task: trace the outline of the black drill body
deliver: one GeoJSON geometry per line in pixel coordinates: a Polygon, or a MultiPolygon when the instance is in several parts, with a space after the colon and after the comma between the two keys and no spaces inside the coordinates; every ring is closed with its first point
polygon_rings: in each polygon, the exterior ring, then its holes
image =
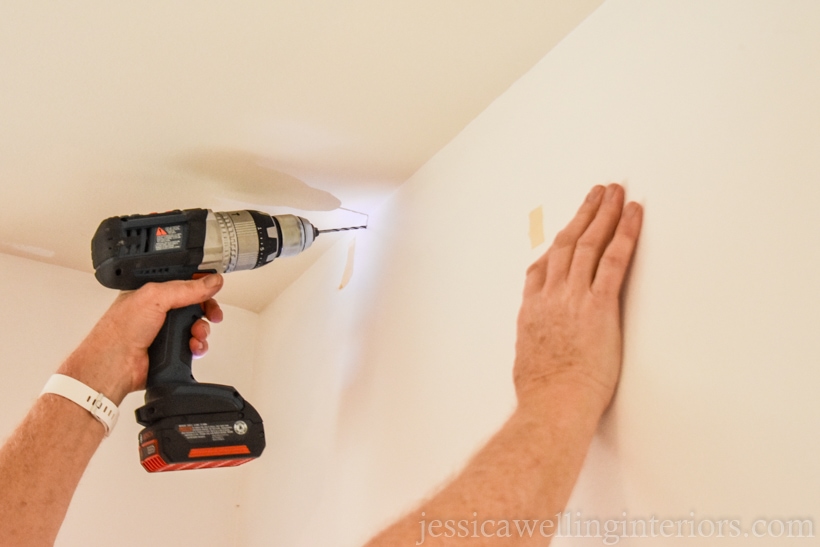
{"type": "MultiPolygon", "coordinates": [[[[278,257],[296,255],[311,245],[318,232],[307,220],[291,215],[272,216],[256,211],[213,212],[205,209],[189,209],[156,214],[113,217],[102,222],[92,241],[92,260],[98,282],[111,289],[134,290],[147,283],[191,279],[199,274],[218,273],[261,267],[278,257]]],[[[149,349],[149,366],[144,405],[136,410],[137,422],[144,426],[139,438],[141,463],[148,472],[232,466],[243,464],[260,456],[265,446],[263,422],[257,411],[231,386],[201,383],[194,379],[191,368],[192,355],[189,346],[190,328],[203,314],[201,306],[197,304],[170,311],[160,332],[149,349]]]]}

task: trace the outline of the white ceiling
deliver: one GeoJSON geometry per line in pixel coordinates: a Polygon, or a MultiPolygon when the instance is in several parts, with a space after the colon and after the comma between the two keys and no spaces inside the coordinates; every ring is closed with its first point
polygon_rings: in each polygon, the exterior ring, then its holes
{"type": "MultiPolygon", "coordinates": [[[[369,212],[597,7],[604,0],[421,0],[388,3],[382,0],[315,1],[293,0],[218,3],[173,1],[123,2],[78,1],[65,3],[6,0],[0,8],[0,251],[91,273],[90,240],[99,222],[109,216],[196,207],[224,210],[253,208],[274,213],[294,210],[324,228],[360,221],[348,212],[315,213],[341,206],[369,212]]],[[[335,238],[328,233],[303,255],[279,261],[261,271],[229,275],[221,301],[258,312],[308,267],[335,238]]]]}

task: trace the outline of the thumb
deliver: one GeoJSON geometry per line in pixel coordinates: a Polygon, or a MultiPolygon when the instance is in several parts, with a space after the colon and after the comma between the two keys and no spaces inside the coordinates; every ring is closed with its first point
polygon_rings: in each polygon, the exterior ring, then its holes
{"type": "Polygon", "coordinates": [[[198,279],[182,281],[173,281],[151,284],[150,297],[153,304],[164,312],[174,309],[204,302],[213,297],[223,287],[223,277],[219,274],[211,274],[198,279]]]}

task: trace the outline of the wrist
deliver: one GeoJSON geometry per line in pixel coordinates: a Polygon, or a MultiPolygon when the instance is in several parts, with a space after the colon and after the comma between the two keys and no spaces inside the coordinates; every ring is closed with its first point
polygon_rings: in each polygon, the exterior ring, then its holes
{"type": "Polygon", "coordinates": [[[104,427],[106,436],[109,436],[117,422],[119,410],[115,404],[103,394],[70,376],[63,375],[58,373],[51,376],[41,392],[41,396],[47,394],[54,394],[70,401],[86,411],[104,427]]]}
{"type": "Polygon", "coordinates": [[[593,430],[597,427],[598,422],[609,404],[611,397],[602,387],[591,385],[591,381],[577,378],[561,377],[554,375],[529,384],[525,386],[516,386],[518,401],[516,412],[541,419],[548,415],[550,420],[563,420],[577,426],[579,422],[590,424],[593,430]]]}
{"type": "Polygon", "coordinates": [[[84,343],[69,356],[56,372],[75,379],[104,395],[118,406],[130,391],[130,378],[126,378],[122,373],[123,368],[121,364],[123,357],[100,354],[85,349],[86,344],[84,343]]]}

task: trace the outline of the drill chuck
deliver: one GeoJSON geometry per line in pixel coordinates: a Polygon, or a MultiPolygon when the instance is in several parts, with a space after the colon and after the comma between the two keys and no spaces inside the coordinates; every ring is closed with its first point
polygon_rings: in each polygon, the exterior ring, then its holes
{"type": "Polygon", "coordinates": [[[229,212],[208,212],[206,219],[206,230],[203,262],[201,268],[215,270],[220,273],[227,273],[238,270],[252,269],[268,263],[275,258],[295,255],[309,248],[317,234],[316,230],[306,219],[292,215],[269,216],[255,211],[242,210],[229,212]]]}

